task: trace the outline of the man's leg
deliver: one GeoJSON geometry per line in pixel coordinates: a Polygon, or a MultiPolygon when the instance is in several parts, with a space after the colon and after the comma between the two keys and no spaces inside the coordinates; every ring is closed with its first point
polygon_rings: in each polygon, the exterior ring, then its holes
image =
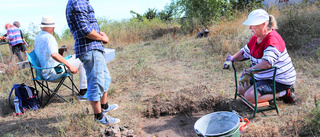
{"type": "Polygon", "coordinates": [[[104,94],[108,94],[104,92],[104,70],[103,65],[105,63],[103,55],[101,51],[95,50],[91,50],[85,54],[80,57],[81,61],[83,62],[84,68],[85,68],[87,77],[88,85],[87,95],[94,112],[95,118],[98,121],[103,124],[118,123],[121,121],[117,118],[113,118],[107,115],[103,115],[101,108],[100,101],[104,95],[104,94]]]}
{"type": "Polygon", "coordinates": [[[21,44],[20,47],[21,52],[23,52],[25,56],[25,60],[29,60],[27,58],[26,52],[27,54],[27,49],[25,45],[26,44],[21,44]]]}
{"type": "Polygon", "coordinates": [[[20,62],[24,61],[23,60],[23,59],[20,52],[20,47],[19,46],[21,45],[16,45],[12,47],[12,49],[13,53],[17,56],[20,62]]]}
{"type": "Polygon", "coordinates": [[[119,107],[118,106],[117,104],[113,104],[109,105],[108,102],[107,98],[108,94],[108,90],[111,83],[111,77],[107,66],[106,65],[106,60],[104,64],[105,65],[104,68],[105,68],[104,71],[104,90],[105,92],[102,97],[100,101],[101,101],[102,114],[103,113],[105,113],[110,111],[115,110],[119,107]]]}
{"type": "MultiPolygon", "coordinates": [[[[85,90],[83,89],[87,89],[87,81],[86,72],[83,66],[83,64],[80,60],[75,58],[75,55],[72,55],[72,57],[66,60],[69,63],[73,66],[77,67],[78,68],[79,76],[80,85],[80,89],[85,90]]],[[[84,92],[83,96],[85,94],[84,92]]]]}

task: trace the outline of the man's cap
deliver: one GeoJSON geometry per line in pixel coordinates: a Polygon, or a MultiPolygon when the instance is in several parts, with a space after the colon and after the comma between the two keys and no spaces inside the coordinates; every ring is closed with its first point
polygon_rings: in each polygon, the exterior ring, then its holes
{"type": "Polygon", "coordinates": [[[6,23],[8,24],[5,24],[5,27],[6,29],[12,25],[10,23],[6,23]]]}
{"type": "Polygon", "coordinates": [[[269,15],[265,10],[261,9],[257,9],[257,10],[252,11],[249,15],[246,21],[242,23],[244,24],[242,25],[259,25],[269,20],[269,15]]]}
{"type": "Polygon", "coordinates": [[[45,16],[42,17],[42,19],[41,24],[37,25],[40,27],[56,27],[53,17],[45,15],[45,16]]]}

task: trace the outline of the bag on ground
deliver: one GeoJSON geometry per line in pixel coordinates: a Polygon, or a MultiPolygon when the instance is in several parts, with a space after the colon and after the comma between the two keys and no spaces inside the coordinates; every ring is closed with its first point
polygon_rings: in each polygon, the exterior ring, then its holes
{"type": "Polygon", "coordinates": [[[27,86],[23,83],[21,84],[14,84],[9,95],[9,99],[8,97],[9,103],[13,109],[17,110],[16,111],[20,109],[23,112],[29,109],[35,110],[39,108],[39,101],[37,93],[35,89],[31,87],[27,86]],[[15,102],[17,107],[17,101],[19,101],[19,109],[15,108],[15,107],[10,100],[13,90],[15,91],[15,102]]]}

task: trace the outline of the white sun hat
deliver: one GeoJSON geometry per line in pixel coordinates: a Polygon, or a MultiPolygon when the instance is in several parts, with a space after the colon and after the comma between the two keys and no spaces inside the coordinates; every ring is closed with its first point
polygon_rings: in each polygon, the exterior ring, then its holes
{"type": "Polygon", "coordinates": [[[249,15],[246,21],[242,23],[244,24],[242,25],[259,25],[269,20],[269,15],[265,10],[261,9],[257,9],[257,10],[252,11],[249,15]]]}
{"type": "Polygon", "coordinates": [[[40,27],[56,27],[53,17],[45,15],[45,16],[42,17],[42,21],[41,24],[37,25],[40,27]]]}

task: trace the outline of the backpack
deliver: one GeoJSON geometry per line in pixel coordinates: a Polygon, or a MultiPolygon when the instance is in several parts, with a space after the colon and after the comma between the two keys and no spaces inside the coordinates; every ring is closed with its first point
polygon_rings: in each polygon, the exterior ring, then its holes
{"type": "Polygon", "coordinates": [[[39,108],[39,102],[38,95],[35,93],[39,93],[34,91],[37,91],[34,88],[26,86],[23,82],[22,84],[14,84],[9,95],[8,101],[12,108],[15,109],[14,105],[12,104],[10,100],[13,90],[15,90],[15,98],[16,96],[19,100],[19,109],[25,111],[27,110],[25,109],[31,109],[35,110],[39,108]]]}

